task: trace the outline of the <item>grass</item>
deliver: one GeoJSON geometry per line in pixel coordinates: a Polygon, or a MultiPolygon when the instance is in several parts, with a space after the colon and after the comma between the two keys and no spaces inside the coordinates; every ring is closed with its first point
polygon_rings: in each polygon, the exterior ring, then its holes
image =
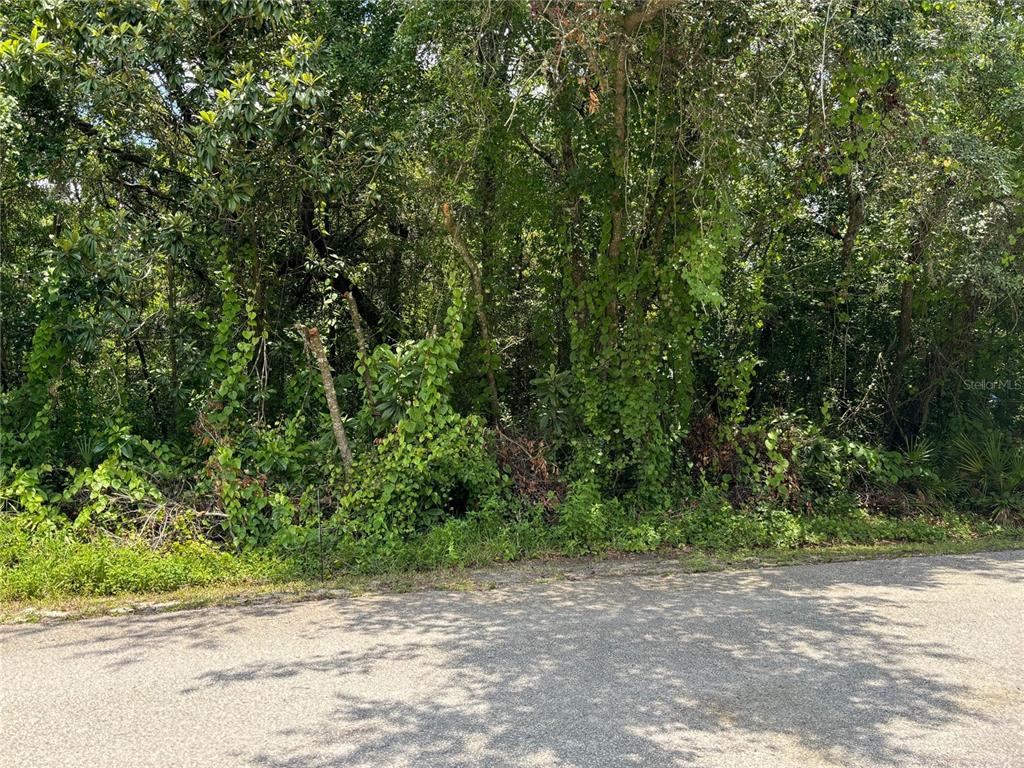
{"type": "Polygon", "coordinates": [[[13,562],[11,538],[5,524],[0,524],[0,622],[64,619],[132,612],[155,612],[218,605],[235,605],[264,600],[284,601],[438,589],[458,591],[493,589],[497,583],[517,584],[604,575],[694,573],[853,560],[1024,549],[1024,528],[963,539],[925,542],[880,542],[872,544],[838,544],[793,548],[746,549],[727,552],[692,549],[664,549],[645,555],[610,553],[588,558],[552,557],[480,569],[446,568],[378,574],[340,573],[325,579],[297,578],[285,562],[234,556],[201,544],[162,554],[109,542],[30,542],[20,553],[25,561],[13,562]]]}
{"type": "Polygon", "coordinates": [[[124,593],[158,593],[182,589],[217,585],[236,586],[285,580],[293,573],[289,564],[274,558],[257,555],[240,556],[221,551],[205,541],[189,541],[156,552],[141,541],[100,538],[84,541],[67,534],[34,534],[24,529],[15,518],[0,519],[0,602],[48,599],[70,596],[109,596],[124,593]]]}
{"type": "Polygon", "coordinates": [[[834,544],[796,549],[773,548],[762,550],[742,550],[730,553],[714,554],[698,552],[681,556],[681,562],[693,572],[703,572],[717,570],[783,566],[876,559],[891,559],[914,556],[968,554],[972,553],[1024,549],[1024,531],[1017,531],[1007,534],[999,534],[964,540],[954,540],[935,542],[882,542],[869,545],[834,544]]]}

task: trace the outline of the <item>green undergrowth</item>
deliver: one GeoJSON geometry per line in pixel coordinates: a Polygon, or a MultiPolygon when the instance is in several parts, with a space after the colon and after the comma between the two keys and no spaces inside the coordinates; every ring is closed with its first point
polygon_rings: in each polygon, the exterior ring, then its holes
{"type": "Polygon", "coordinates": [[[72,595],[111,595],[125,593],[164,592],[185,587],[218,584],[244,585],[286,579],[293,570],[293,565],[283,560],[256,554],[240,555],[223,551],[205,541],[179,542],[161,550],[154,550],[144,542],[106,538],[80,540],[71,535],[55,532],[33,536],[14,519],[0,520],[0,600],[48,598],[72,595]]]}
{"type": "Polygon", "coordinates": [[[69,531],[32,531],[13,517],[0,520],[0,601],[50,600],[74,596],[101,596],[166,592],[192,587],[225,586],[249,587],[300,582],[312,583],[351,575],[372,576],[444,569],[461,569],[539,557],[685,551],[694,563],[707,561],[709,570],[751,561],[780,562],[836,557],[870,557],[884,548],[896,552],[963,551],[972,548],[1024,546],[1024,529],[996,525],[979,519],[947,513],[933,518],[890,518],[853,510],[837,516],[802,517],[781,510],[737,511],[724,506],[699,508],[674,517],[635,519],[625,515],[619,505],[587,505],[575,510],[570,502],[558,525],[544,525],[539,514],[509,519],[494,513],[472,514],[401,540],[339,538],[332,530],[304,549],[278,553],[229,551],[205,540],[178,542],[157,550],[140,540],[99,537],[82,540],[69,531]]]}

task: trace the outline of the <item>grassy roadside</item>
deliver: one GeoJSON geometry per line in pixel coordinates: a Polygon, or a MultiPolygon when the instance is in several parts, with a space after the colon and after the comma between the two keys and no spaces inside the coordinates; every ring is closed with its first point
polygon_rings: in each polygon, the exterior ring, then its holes
{"type": "Polygon", "coordinates": [[[560,580],[649,574],[698,573],[819,563],[1024,549],[1024,530],[970,539],[927,543],[880,543],[869,545],[835,545],[794,549],[767,549],[718,552],[695,550],[664,550],[643,555],[609,553],[599,557],[572,558],[549,557],[481,568],[402,572],[380,576],[344,575],[324,580],[259,580],[189,586],[160,592],[128,592],[110,596],[64,596],[39,599],[0,601],[0,623],[59,621],[99,616],[175,611],[210,606],[233,606],[267,601],[282,602],[431,590],[478,591],[498,587],[560,580]]]}

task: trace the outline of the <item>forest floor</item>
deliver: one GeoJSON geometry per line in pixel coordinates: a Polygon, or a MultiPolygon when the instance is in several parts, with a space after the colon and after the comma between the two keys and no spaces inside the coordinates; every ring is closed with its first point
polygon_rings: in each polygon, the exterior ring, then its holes
{"type": "Polygon", "coordinates": [[[610,577],[684,574],[845,561],[884,559],[929,555],[954,554],[1024,549],[1024,529],[1009,533],[966,540],[925,543],[879,543],[868,545],[837,545],[791,549],[766,549],[719,553],[691,550],[665,550],[644,554],[611,553],[592,557],[552,556],[476,568],[411,571],[374,576],[351,574],[308,580],[188,587],[161,593],[127,593],[110,596],[66,596],[27,600],[0,600],[0,623],[51,623],[92,617],[173,612],[204,607],[298,602],[342,597],[429,591],[485,591],[508,586],[610,577]]]}
{"type": "Polygon", "coordinates": [[[1024,599],[1024,550],[689,574],[651,558],[576,564],[561,581],[542,575],[566,567],[530,564],[494,572],[534,574],[489,590],[378,595],[289,603],[280,601],[167,614],[96,618],[67,624],[0,626],[0,738],[3,766],[172,765],[347,766],[672,766],[747,768],[994,766],[1020,765],[1024,730],[1024,674],[1020,609],[1024,599]]]}

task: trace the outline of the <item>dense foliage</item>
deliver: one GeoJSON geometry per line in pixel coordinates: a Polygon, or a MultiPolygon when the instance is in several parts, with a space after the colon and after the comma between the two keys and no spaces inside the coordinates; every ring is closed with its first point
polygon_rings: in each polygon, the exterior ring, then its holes
{"type": "Polygon", "coordinates": [[[126,540],[130,550],[219,545],[366,568],[470,562],[542,551],[650,550],[663,545],[774,546],[969,535],[980,525],[1017,525],[1024,500],[1022,296],[1024,261],[1024,10],[1011,0],[829,0],[401,2],[362,0],[13,0],[0,7],[0,497],[11,542],[126,540]]]}

